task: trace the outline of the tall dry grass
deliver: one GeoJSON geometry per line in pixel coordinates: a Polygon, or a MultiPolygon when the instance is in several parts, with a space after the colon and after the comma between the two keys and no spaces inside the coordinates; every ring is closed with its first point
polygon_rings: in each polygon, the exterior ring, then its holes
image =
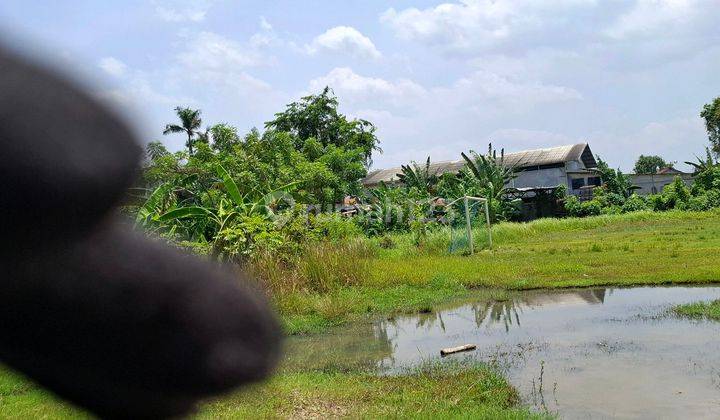
{"type": "Polygon", "coordinates": [[[249,261],[247,267],[271,294],[280,294],[304,291],[308,292],[325,293],[344,287],[363,284],[369,275],[371,260],[376,254],[376,247],[370,242],[362,238],[356,238],[348,241],[316,242],[308,243],[297,255],[281,257],[271,253],[263,253],[249,261]]]}

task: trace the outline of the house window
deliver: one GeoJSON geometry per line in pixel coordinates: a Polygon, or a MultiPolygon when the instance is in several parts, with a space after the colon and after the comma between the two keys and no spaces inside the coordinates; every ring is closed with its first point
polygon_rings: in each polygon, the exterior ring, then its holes
{"type": "Polygon", "coordinates": [[[579,178],[575,179],[572,179],[571,182],[572,189],[575,190],[579,189],[584,186],[585,186],[585,179],[583,178],[579,178]]]}
{"type": "Polygon", "coordinates": [[[601,181],[600,177],[589,177],[586,184],[594,186],[599,186],[601,185],[601,181]]]}

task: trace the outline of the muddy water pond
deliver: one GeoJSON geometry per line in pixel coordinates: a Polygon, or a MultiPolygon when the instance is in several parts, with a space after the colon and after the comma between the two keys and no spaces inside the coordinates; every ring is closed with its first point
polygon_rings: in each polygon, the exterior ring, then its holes
{"type": "Polygon", "coordinates": [[[288,344],[286,365],[312,369],[367,368],[383,375],[401,374],[419,363],[437,360],[443,363],[471,358],[497,364],[521,393],[525,403],[563,418],[720,418],[720,323],[679,318],[668,314],[668,309],[675,304],[720,298],[720,287],[640,287],[636,288],[598,288],[552,291],[535,291],[513,294],[505,301],[464,301],[437,308],[431,313],[397,317],[352,325],[321,335],[292,338],[288,344]],[[440,358],[440,348],[476,343],[477,351],[440,358]]]}

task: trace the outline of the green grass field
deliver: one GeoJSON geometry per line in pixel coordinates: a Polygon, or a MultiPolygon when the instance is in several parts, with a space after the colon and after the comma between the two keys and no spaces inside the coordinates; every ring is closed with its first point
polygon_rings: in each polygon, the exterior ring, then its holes
{"type": "MultiPolygon", "coordinates": [[[[492,250],[482,249],[472,256],[454,255],[448,253],[450,233],[445,231],[432,233],[420,247],[415,246],[410,235],[391,236],[395,248],[380,249],[371,260],[366,278],[350,286],[340,287],[322,294],[305,292],[286,293],[275,299],[289,334],[321,331],[333,325],[362,318],[370,314],[426,310],[443,301],[473,293],[491,297],[505,290],[594,286],[626,286],[648,284],[706,283],[720,281],[720,266],[712,256],[720,254],[720,212],[678,212],[656,213],[642,212],[622,215],[602,216],[580,219],[543,219],[528,223],[503,223],[493,227],[494,246],[492,250]]],[[[485,229],[475,229],[475,242],[479,249],[486,243],[485,229]]]]}

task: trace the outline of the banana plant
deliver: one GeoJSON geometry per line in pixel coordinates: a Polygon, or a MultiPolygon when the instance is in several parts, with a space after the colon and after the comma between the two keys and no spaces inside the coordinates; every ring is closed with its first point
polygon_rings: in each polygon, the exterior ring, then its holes
{"type": "Polygon", "coordinates": [[[421,166],[414,162],[410,165],[402,165],[400,173],[396,174],[396,176],[401,183],[408,189],[416,188],[419,191],[428,195],[434,195],[439,178],[436,173],[432,172],[430,158],[429,156],[424,164],[426,165],[421,166]]]}
{"type": "MultiPolygon", "coordinates": [[[[153,209],[157,210],[153,193],[146,204],[148,204],[147,209],[143,208],[142,212],[143,216],[137,215],[142,220],[147,220],[166,227],[175,228],[179,225],[185,230],[188,236],[205,239],[210,242],[215,241],[217,234],[231,225],[238,217],[246,217],[259,216],[270,219],[274,216],[281,201],[289,197],[288,192],[297,182],[290,183],[265,194],[253,190],[243,193],[225,168],[219,165],[216,170],[222,190],[226,193],[226,197],[222,197],[215,206],[191,206],[173,207],[159,214],[153,213],[153,209]]],[[[165,189],[156,192],[160,195],[168,193],[165,189]]]]}
{"type": "Polygon", "coordinates": [[[171,185],[166,183],[161,185],[154,190],[139,209],[136,215],[135,222],[136,227],[139,226],[149,226],[152,222],[157,220],[157,214],[161,211],[163,203],[168,196],[172,189],[171,185]]]}
{"type": "Polygon", "coordinates": [[[518,191],[511,186],[512,180],[516,178],[515,168],[505,162],[503,150],[499,157],[490,144],[486,155],[471,152],[472,157],[464,153],[461,154],[466,163],[463,170],[465,175],[463,189],[467,191],[473,191],[480,196],[487,199],[490,212],[490,216],[493,221],[505,217],[508,212],[520,205],[519,200],[509,200],[508,194],[518,191]]]}

